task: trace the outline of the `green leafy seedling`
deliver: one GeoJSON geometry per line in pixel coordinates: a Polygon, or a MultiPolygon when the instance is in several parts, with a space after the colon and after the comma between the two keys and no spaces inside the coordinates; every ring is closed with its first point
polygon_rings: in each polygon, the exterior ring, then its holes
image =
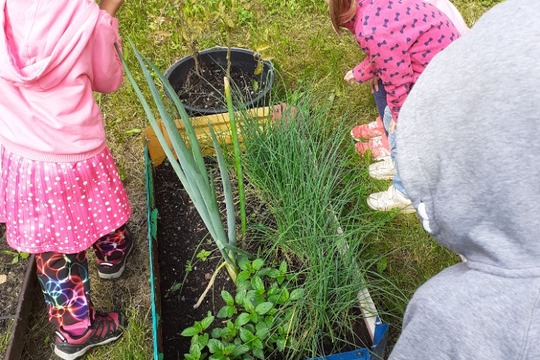
{"type": "Polygon", "coordinates": [[[211,254],[211,252],[203,249],[197,253],[196,258],[197,258],[204,262],[208,259],[211,254]]]}
{"type": "Polygon", "coordinates": [[[29,253],[17,252],[19,251],[2,250],[2,254],[7,255],[12,257],[11,264],[16,264],[20,262],[20,260],[28,259],[27,258],[31,255],[29,253]]]}
{"type": "MultiPolygon", "coordinates": [[[[236,280],[236,293],[234,297],[230,292],[223,290],[221,296],[225,304],[216,315],[226,325],[212,329],[208,343],[205,347],[198,339],[204,332],[202,322],[197,322],[182,332],[182,336],[192,336],[192,347],[189,354],[185,354],[185,359],[192,360],[207,358],[212,359],[265,359],[265,354],[276,350],[283,351],[292,344],[287,344],[288,334],[290,323],[294,317],[296,303],[304,298],[305,289],[301,288],[289,289],[291,282],[284,280],[288,278],[286,262],[281,263],[279,268],[264,267],[264,260],[258,258],[252,261],[244,257],[238,257],[238,265],[241,270],[236,280]]],[[[209,313],[207,317],[213,320],[213,316],[209,313]]]]}

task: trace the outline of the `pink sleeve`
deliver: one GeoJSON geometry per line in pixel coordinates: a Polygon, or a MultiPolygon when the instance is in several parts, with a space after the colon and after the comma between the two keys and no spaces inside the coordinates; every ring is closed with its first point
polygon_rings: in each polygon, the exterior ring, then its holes
{"type": "Polygon", "coordinates": [[[358,82],[365,82],[375,77],[377,73],[377,70],[373,63],[367,55],[366,58],[359,64],[353,68],[353,74],[355,78],[358,82]]]}
{"type": "Polygon", "coordinates": [[[103,93],[109,93],[118,89],[123,80],[123,68],[115,46],[122,52],[121,41],[119,36],[118,23],[118,19],[111,16],[106,11],[101,11],[100,18],[94,32],[92,59],[92,90],[103,93]]]}

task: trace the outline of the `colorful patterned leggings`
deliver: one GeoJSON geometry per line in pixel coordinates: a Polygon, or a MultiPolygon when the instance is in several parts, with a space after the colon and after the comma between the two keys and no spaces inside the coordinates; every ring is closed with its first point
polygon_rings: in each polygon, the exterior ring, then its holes
{"type": "MultiPolygon", "coordinates": [[[[66,254],[51,252],[36,254],[37,275],[45,300],[48,311],[49,321],[58,326],[69,326],[83,322],[89,327],[93,314],[93,307],[90,298],[90,283],[86,250],[75,254],[66,254]]],[[[99,259],[107,258],[110,263],[123,256],[123,249],[126,243],[125,239],[129,237],[126,224],[117,230],[99,239],[93,246],[94,252],[99,259]]]]}

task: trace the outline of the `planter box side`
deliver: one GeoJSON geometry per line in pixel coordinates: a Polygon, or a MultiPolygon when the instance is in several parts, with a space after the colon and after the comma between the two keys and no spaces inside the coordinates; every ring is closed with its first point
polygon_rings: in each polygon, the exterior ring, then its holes
{"type": "Polygon", "coordinates": [[[159,266],[157,266],[157,253],[155,250],[157,247],[157,209],[155,208],[154,195],[153,167],[152,167],[147,146],[145,145],[146,188],[147,196],[147,206],[148,236],[149,248],[150,286],[152,321],[153,355],[153,360],[158,360],[162,359],[161,327],[159,319],[159,315],[161,312],[161,307],[159,281],[159,266]]]}
{"type": "Polygon", "coordinates": [[[16,311],[16,319],[10,335],[10,342],[6,350],[4,360],[20,360],[26,337],[32,305],[38,289],[35,260],[35,256],[31,254],[27,267],[18,300],[18,303],[16,311]]]}

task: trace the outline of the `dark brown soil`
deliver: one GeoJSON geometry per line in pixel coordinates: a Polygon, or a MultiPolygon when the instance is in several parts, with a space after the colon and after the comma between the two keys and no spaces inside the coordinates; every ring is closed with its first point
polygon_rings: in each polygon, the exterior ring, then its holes
{"type": "Polygon", "coordinates": [[[205,226],[169,163],[166,162],[155,170],[155,198],[158,211],[158,255],[160,279],[163,350],[165,359],[184,359],[183,354],[189,352],[189,338],[180,336],[182,330],[203,319],[209,311],[215,314],[225,305],[220,296],[221,290],[227,290],[233,294],[234,284],[224,269],[220,271],[213,286],[206,296],[203,302],[197,309],[193,308],[206,287],[212,275],[221,262],[222,258],[213,241],[209,236],[205,226]],[[212,253],[207,260],[203,261],[195,257],[203,249],[212,253]]]}
{"type": "MultiPolygon", "coordinates": [[[[177,93],[181,101],[193,108],[206,110],[221,109],[226,108],[224,94],[224,78],[226,70],[216,63],[203,63],[201,67],[201,72],[200,76],[193,68],[188,74],[186,80],[178,90],[177,93]]],[[[235,98],[247,101],[255,98],[264,90],[264,84],[259,83],[259,77],[250,72],[244,71],[241,67],[231,64],[230,77],[232,80],[231,89],[235,98]]]]}

